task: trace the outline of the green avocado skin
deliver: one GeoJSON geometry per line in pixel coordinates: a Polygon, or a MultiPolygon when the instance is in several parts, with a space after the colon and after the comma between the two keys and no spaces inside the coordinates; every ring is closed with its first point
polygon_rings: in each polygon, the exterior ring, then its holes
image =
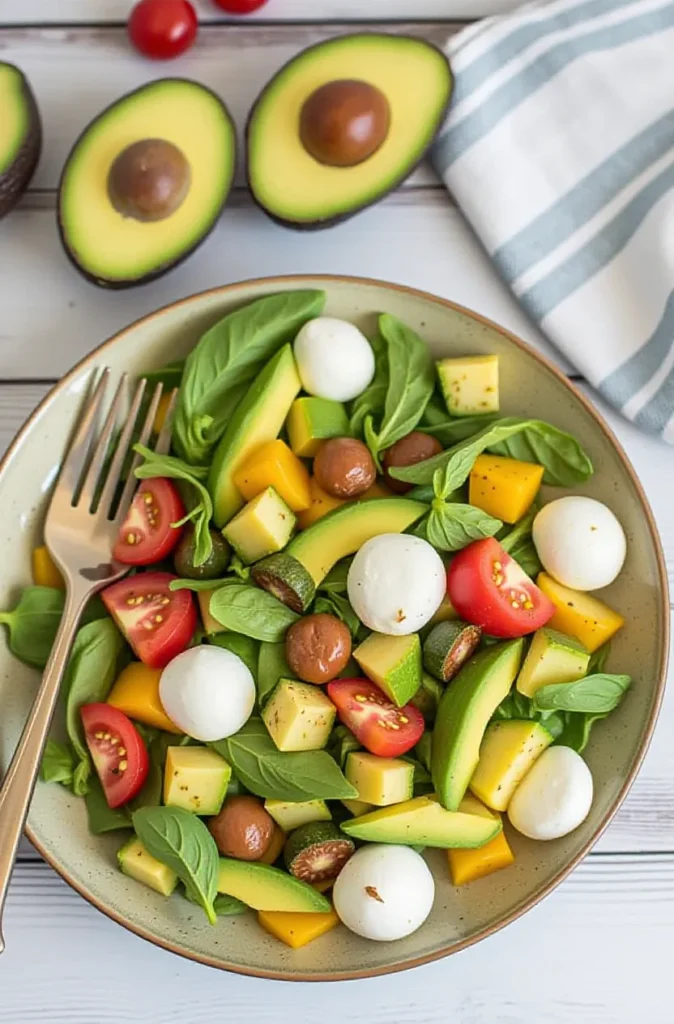
{"type": "Polygon", "coordinates": [[[481,741],[492,714],[509,692],[518,672],[524,644],[520,638],[492,646],[476,654],[465,664],[445,691],[440,701],[433,736],[431,774],[435,791],[442,806],[456,812],[464,796],[478,760],[481,741]]]}
{"type": "Polygon", "coordinates": [[[42,145],[42,130],[41,121],[34,95],[26,77],[15,65],[8,65],[20,76],[21,82],[22,101],[28,110],[28,126],[22,143],[12,162],[0,176],[0,219],[14,207],[27,187],[38,163],[42,145]]]}

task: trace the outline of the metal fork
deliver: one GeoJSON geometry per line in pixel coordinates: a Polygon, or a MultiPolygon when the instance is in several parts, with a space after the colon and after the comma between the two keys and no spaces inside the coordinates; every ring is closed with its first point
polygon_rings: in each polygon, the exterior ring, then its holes
{"type": "MultiPolygon", "coordinates": [[[[116,497],[142,403],[146,382],[142,379],[135,389],[125,423],[112,453],[112,440],[128,386],[128,375],[122,375],[100,433],[96,436],[111,373],[105,368],[85,409],[71,445],[65,457],[46,518],[45,542],[65,581],[66,589],[64,614],[36,698],[0,791],[0,954],[5,947],[2,931],[2,914],[18,845],[23,829],[63,675],[83,610],[89,598],[109,584],[123,577],[130,568],[112,560],[112,549],[137,485],[133,472],[140,458],[136,455],[118,503],[116,497]]],[[[138,436],[139,443],[147,445],[162,394],[162,384],[155,388],[138,436]]],[[[176,395],[174,391],[155,450],[163,454],[169,447],[171,418],[176,395]]]]}

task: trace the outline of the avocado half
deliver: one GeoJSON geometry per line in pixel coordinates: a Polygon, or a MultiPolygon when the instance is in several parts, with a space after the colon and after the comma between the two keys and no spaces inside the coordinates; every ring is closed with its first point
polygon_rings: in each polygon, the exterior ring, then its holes
{"type": "Polygon", "coordinates": [[[236,165],[236,130],[227,107],[215,93],[192,80],[169,78],[152,82],[118,99],[85,128],[67,158],[60,180],[58,196],[58,228],[65,252],[77,269],[91,282],[102,287],[120,289],[150,282],[179,264],[199,246],[216,224],[229,193],[236,165]],[[129,148],[147,140],[169,144],[172,150],[179,149],[189,168],[189,178],[177,209],[160,219],[140,220],[118,210],[113,204],[109,187],[111,170],[119,156],[129,148]]]}
{"type": "Polygon", "coordinates": [[[16,203],[26,188],[32,176],[40,156],[42,136],[41,123],[35,98],[27,80],[19,68],[10,63],[0,62],[0,218],[4,216],[16,203]]]}
{"type": "Polygon", "coordinates": [[[447,113],[453,81],[449,64],[443,52],[424,40],[402,35],[363,33],[338,37],[310,47],[286,64],[265,87],[251,111],[246,128],[248,185],[256,202],[273,220],[295,229],[316,229],[336,224],[380,200],[408,176],[431,145],[447,113]],[[330,166],[313,157],[302,141],[300,124],[307,100],[328,83],[342,82],[368,83],[388,100],[389,120],[387,135],[371,155],[352,166],[330,166]]]}

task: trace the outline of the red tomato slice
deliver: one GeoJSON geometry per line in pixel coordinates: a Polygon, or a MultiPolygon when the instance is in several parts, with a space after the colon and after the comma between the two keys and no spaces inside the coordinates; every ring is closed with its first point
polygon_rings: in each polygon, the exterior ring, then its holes
{"type": "Polygon", "coordinates": [[[80,711],[87,745],[103,789],[108,805],[112,808],[117,808],[131,800],[143,786],[149,770],[149,759],[147,751],[139,732],[125,714],[106,703],[82,705],[80,711]]]}
{"type": "Polygon", "coordinates": [[[364,679],[337,679],[328,684],[327,691],[330,698],[337,708],[339,718],[354,734],[360,742],[369,752],[382,757],[396,757],[405,753],[415,746],[424,731],[424,720],[420,711],[410,703],[401,708],[396,707],[381,690],[369,680],[364,679]]]}
{"type": "Polygon", "coordinates": [[[182,527],[174,528],[171,524],[182,519],[186,511],[177,489],[167,478],[154,478],[142,482],[139,486],[120,531],[113,552],[114,559],[123,564],[137,566],[151,565],[168,556],[178,543],[183,533],[182,527]]]}
{"type": "Polygon", "coordinates": [[[521,636],[532,632],[545,625],[555,612],[554,605],[494,538],[474,541],[453,558],[448,570],[448,596],[459,617],[482,628],[488,635],[507,638],[521,636]]]}
{"type": "Polygon", "coordinates": [[[147,572],[123,579],[103,590],[101,596],[106,607],[139,659],[149,666],[155,668],[163,668],[178,654],[187,648],[197,627],[197,616],[192,594],[189,590],[169,591],[169,583],[178,577],[162,572],[147,572]]]}

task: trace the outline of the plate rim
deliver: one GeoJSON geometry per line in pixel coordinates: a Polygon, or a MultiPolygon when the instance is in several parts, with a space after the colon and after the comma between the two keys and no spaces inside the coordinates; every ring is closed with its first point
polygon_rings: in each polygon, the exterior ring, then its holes
{"type": "Polygon", "coordinates": [[[499,333],[523,352],[532,357],[567,389],[583,407],[616,451],[640,501],[655,553],[661,594],[659,613],[659,666],[654,697],[646,725],[628,775],[593,835],[577,854],[547,882],[518,904],[503,918],[484,927],[474,935],[421,956],[379,967],[327,973],[283,972],[241,966],[206,954],[191,951],[132,922],[96,897],[43,847],[30,825],[26,822],[25,834],[41,856],[74,890],[105,916],[146,941],[177,955],[213,968],[255,978],[291,982],[335,982],[378,977],[401,972],[443,959],[470,947],[495,934],[525,914],[558,887],[588,854],[605,831],[625,799],[638,774],[651,742],[664,696],[670,644],[669,585],[662,543],[651,507],[637,474],[618,439],[599,411],[570,379],[546,356],[501,325],[469,308],[421,289],[374,278],[346,275],[301,273],[247,279],[210,288],[165,305],[137,319],[102,342],[73,366],[44,397],[23,424],[0,460],[0,478],[44,410],[87,368],[94,369],[107,349],[136,328],[177,308],[195,303],[207,297],[230,294],[246,287],[288,285],[300,287],[327,285],[332,283],[379,287],[429,302],[465,316],[499,333]]]}

